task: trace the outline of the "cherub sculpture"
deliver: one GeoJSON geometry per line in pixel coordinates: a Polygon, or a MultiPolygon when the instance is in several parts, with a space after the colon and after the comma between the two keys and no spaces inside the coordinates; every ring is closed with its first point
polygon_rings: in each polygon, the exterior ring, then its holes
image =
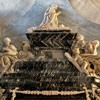
{"type": "Polygon", "coordinates": [[[85,59],[81,56],[79,48],[74,48],[73,52],[73,56],[72,56],[67,52],[66,51],[65,55],[70,62],[81,72],[86,74],[86,75],[90,77],[90,76],[94,77],[98,77],[95,72],[95,70],[91,68],[91,65],[89,61],[85,59]]]}
{"type": "Polygon", "coordinates": [[[68,59],[70,61],[78,68],[80,67],[84,69],[81,70],[84,71],[88,74],[86,75],[97,77],[99,77],[96,75],[97,69],[100,69],[99,67],[100,63],[99,62],[100,60],[96,61],[98,60],[92,58],[95,56],[97,56],[97,52],[98,54],[97,49],[98,48],[100,43],[99,44],[99,40],[94,40],[89,42],[85,42],[84,37],[83,35],[78,34],[75,41],[74,42],[71,48],[73,52],[73,54],[74,56],[69,55],[71,54],[65,53],[65,55],[68,59]]]}
{"type": "Polygon", "coordinates": [[[74,48],[73,52],[74,54],[74,56],[72,56],[67,52],[66,51],[65,55],[70,62],[82,73],[87,73],[85,74],[89,75],[88,71],[85,69],[88,67],[88,63],[89,62],[85,61],[84,60],[80,55],[80,53],[79,48],[74,48]]]}
{"type": "Polygon", "coordinates": [[[85,42],[84,37],[83,35],[78,34],[74,43],[72,47],[72,49],[75,48],[79,48],[81,52],[82,57],[83,56],[88,56],[86,57],[91,56],[96,56],[97,54],[97,48],[98,48],[100,43],[99,40],[94,40],[89,42],[85,42]]]}
{"type": "Polygon", "coordinates": [[[81,55],[84,56],[96,56],[97,54],[97,47],[98,49],[100,42],[99,44],[99,40],[95,40],[88,42],[84,47],[84,49],[85,53],[81,55]]]}
{"type": "Polygon", "coordinates": [[[75,45],[76,48],[83,49],[86,43],[84,39],[84,36],[79,34],[78,34],[76,38],[75,45]]]}
{"type": "Polygon", "coordinates": [[[4,73],[9,70],[11,71],[12,70],[13,72],[13,67],[18,58],[17,56],[18,52],[16,47],[12,44],[11,43],[11,39],[9,37],[5,37],[7,38],[4,38],[4,44],[5,46],[3,48],[3,53],[1,53],[0,58],[0,64],[2,68],[3,66],[4,70],[4,71],[1,72],[4,73]]]}
{"type": "Polygon", "coordinates": [[[19,52],[18,56],[20,60],[31,60],[35,58],[35,57],[30,51],[30,46],[28,42],[27,41],[23,41],[22,45],[23,43],[22,48],[23,49],[19,52]]]}
{"type": "Polygon", "coordinates": [[[18,54],[17,49],[14,45],[11,44],[11,39],[8,37],[7,36],[4,40],[4,43],[5,47],[3,49],[3,54],[7,55],[16,56],[18,54]]]}
{"type": "Polygon", "coordinates": [[[9,37],[5,37],[7,38],[4,38],[4,44],[5,46],[3,48],[3,53],[0,55],[1,57],[0,61],[1,60],[2,67],[6,67],[8,65],[6,65],[7,63],[10,67],[10,63],[16,60],[17,58],[17,53],[18,55],[17,48],[12,44],[11,43],[11,39],[9,37]]]}

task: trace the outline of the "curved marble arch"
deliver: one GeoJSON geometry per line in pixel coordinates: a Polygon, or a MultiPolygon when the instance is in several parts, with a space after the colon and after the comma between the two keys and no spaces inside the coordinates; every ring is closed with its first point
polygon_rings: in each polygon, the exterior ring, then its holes
{"type": "Polygon", "coordinates": [[[74,9],[82,16],[89,20],[90,21],[97,24],[100,24],[100,0],[69,0],[69,1],[74,9]]]}
{"type": "Polygon", "coordinates": [[[9,23],[13,22],[14,21],[18,18],[23,15],[31,8],[35,1],[36,0],[0,0],[0,18],[4,19],[5,20],[9,23]]]}

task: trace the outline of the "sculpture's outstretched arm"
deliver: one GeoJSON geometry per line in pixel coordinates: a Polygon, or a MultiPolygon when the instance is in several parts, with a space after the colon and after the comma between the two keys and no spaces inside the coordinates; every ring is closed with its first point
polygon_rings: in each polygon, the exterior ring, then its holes
{"type": "Polygon", "coordinates": [[[59,13],[56,13],[57,16],[61,14],[61,11],[57,12],[59,13]]]}
{"type": "Polygon", "coordinates": [[[87,53],[83,54],[79,54],[84,57],[89,56],[95,56],[97,54],[90,54],[87,53]]]}
{"type": "Polygon", "coordinates": [[[65,55],[70,62],[82,73],[83,71],[82,70],[76,61],[72,58],[68,52],[66,52],[65,55]]]}

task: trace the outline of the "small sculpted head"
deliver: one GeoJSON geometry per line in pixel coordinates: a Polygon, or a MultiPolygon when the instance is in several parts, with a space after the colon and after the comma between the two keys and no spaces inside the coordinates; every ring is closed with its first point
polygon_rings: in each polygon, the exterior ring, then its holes
{"type": "Polygon", "coordinates": [[[98,47],[99,47],[100,43],[99,40],[94,40],[91,42],[93,46],[98,47]]]}
{"type": "Polygon", "coordinates": [[[83,35],[79,35],[75,38],[79,41],[80,41],[84,40],[84,36],[83,35]]]}
{"type": "Polygon", "coordinates": [[[7,38],[4,38],[4,44],[7,46],[9,46],[11,42],[11,39],[9,37],[5,37],[7,38]]]}
{"type": "Polygon", "coordinates": [[[80,52],[79,48],[74,48],[73,51],[74,54],[80,54],[80,52]]]}

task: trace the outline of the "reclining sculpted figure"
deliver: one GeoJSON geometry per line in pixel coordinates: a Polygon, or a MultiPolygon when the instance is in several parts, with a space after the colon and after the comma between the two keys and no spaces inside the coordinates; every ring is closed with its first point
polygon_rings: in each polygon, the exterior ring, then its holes
{"type": "Polygon", "coordinates": [[[99,40],[95,40],[88,42],[84,47],[84,49],[85,53],[80,55],[84,56],[96,56],[97,54],[97,47],[98,49],[100,42],[99,44],[99,40]]]}
{"type": "Polygon", "coordinates": [[[65,55],[70,62],[82,73],[84,73],[89,76],[91,75],[91,74],[95,76],[95,72],[90,66],[89,62],[83,59],[80,54],[79,48],[74,48],[73,52],[74,54],[74,56],[72,56],[67,52],[66,51],[65,55]]]}
{"type": "Polygon", "coordinates": [[[97,54],[97,47],[98,49],[100,42],[99,44],[99,40],[94,40],[89,42],[85,42],[84,37],[83,35],[78,34],[74,43],[72,47],[72,49],[77,48],[79,48],[81,52],[81,55],[84,56],[96,56],[97,54]]]}
{"type": "MultiPolygon", "coordinates": [[[[90,67],[87,67],[87,71],[88,69],[89,71],[94,73],[94,71],[97,75],[98,74],[100,73],[100,67],[99,69],[100,63],[100,57],[98,58],[97,54],[98,54],[97,50],[99,46],[100,42],[99,44],[99,40],[94,40],[87,42],[85,42],[84,37],[83,35],[78,34],[75,41],[74,42],[71,48],[73,50],[75,48],[79,48],[80,52],[80,55],[85,61],[89,62],[90,66],[92,65],[93,67],[92,71],[90,67]]],[[[95,77],[99,77],[97,76],[95,75],[95,77]]]]}

